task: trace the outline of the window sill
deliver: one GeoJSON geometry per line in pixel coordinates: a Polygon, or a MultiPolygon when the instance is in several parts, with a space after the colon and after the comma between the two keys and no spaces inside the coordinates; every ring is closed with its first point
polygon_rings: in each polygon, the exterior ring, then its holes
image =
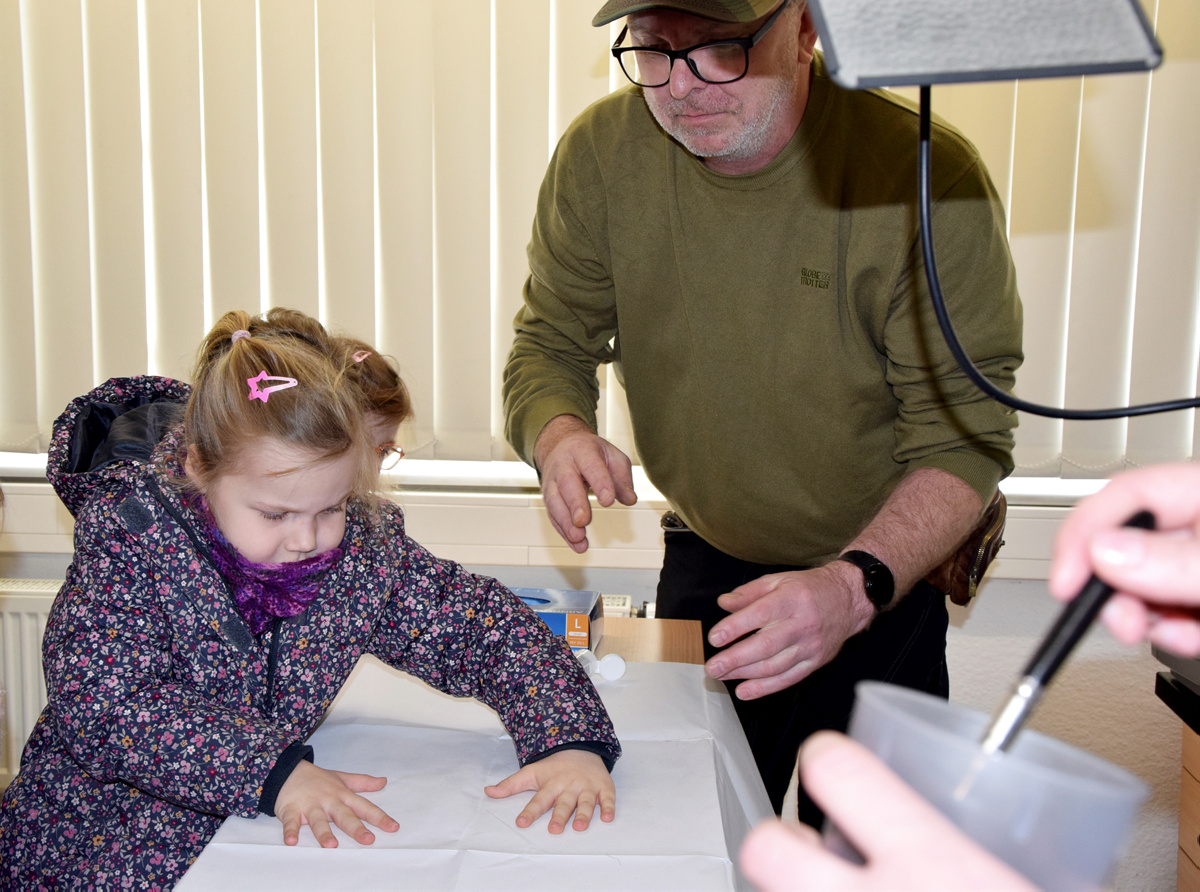
{"type": "MultiPolygon", "coordinates": [[[[384,474],[384,484],[407,491],[424,492],[439,490],[450,491],[537,493],[539,488],[536,472],[522,462],[504,461],[465,461],[408,459],[384,474]]],[[[1072,479],[1048,477],[1011,477],[1000,484],[1011,506],[1032,506],[1068,507],[1103,487],[1105,479],[1072,479]]],[[[0,481],[31,482],[45,481],[46,454],[0,452],[0,481]]],[[[653,487],[641,467],[634,467],[634,485],[640,501],[652,503],[665,502],[661,494],[653,487]]]]}
{"type": "MultiPolygon", "coordinates": [[[[662,537],[658,518],[667,505],[639,468],[634,468],[634,483],[640,499],[634,507],[596,511],[589,529],[590,549],[581,556],[564,545],[545,515],[535,472],[522,463],[430,460],[405,460],[385,476],[393,498],[404,506],[410,534],[435,554],[470,565],[575,568],[595,567],[655,571],[661,565],[662,537]]],[[[1054,478],[1011,478],[1001,484],[1010,505],[1005,547],[990,574],[995,578],[1044,579],[1048,570],[1054,534],[1073,503],[1104,486],[1104,480],[1062,480],[1054,478]]],[[[73,520],[44,479],[45,456],[0,454],[0,474],[7,499],[0,539],[0,554],[71,554],[73,520]]]]}

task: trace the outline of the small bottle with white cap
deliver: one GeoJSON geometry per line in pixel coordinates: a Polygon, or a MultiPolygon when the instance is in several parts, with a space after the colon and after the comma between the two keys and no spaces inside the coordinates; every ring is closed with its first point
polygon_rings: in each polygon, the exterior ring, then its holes
{"type": "Polygon", "coordinates": [[[626,666],[625,660],[619,654],[611,653],[599,658],[590,650],[586,649],[576,650],[576,656],[585,670],[590,675],[598,674],[604,679],[610,681],[618,680],[625,674],[626,666]]]}

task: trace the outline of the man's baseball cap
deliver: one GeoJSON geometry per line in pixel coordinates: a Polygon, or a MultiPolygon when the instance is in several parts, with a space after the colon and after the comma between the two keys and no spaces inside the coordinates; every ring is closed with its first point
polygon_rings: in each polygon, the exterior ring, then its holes
{"type": "Polygon", "coordinates": [[[645,10],[659,8],[676,10],[719,22],[748,23],[766,15],[781,5],[781,0],[609,0],[593,18],[592,24],[597,27],[607,24],[621,17],[645,10]]]}

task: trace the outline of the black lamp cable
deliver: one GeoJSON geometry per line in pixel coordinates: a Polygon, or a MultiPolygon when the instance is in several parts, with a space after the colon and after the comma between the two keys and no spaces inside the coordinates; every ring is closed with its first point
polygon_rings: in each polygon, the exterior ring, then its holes
{"type": "Polygon", "coordinates": [[[962,370],[973,383],[988,396],[1014,409],[1041,416],[1069,420],[1102,420],[1138,416],[1200,407],[1200,397],[1109,409],[1078,410],[1045,406],[1020,399],[1000,389],[977,369],[963,348],[954,330],[946,307],[937,272],[933,248],[931,182],[931,86],[920,86],[920,119],[918,171],[918,196],[920,231],[925,270],[933,306],[941,330],[952,355],[962,370]]]}

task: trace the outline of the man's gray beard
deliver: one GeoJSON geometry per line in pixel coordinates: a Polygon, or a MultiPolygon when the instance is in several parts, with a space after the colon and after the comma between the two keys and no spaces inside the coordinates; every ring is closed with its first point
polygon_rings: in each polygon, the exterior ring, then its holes
{"type": "Polygon", "coordinates": [[[695,156],[702,158],[716,157],[722,160],[737,161],[753,158],[764,149],[771,132],[771,126],[788,91],[788,85],[781,79],[770,98],[770,103],[757,120],[743,121],[744,126],[727,148],[719,151],[705,149],[693,144],[693,136],[703,137],[707,134],[691,132],[678,133],[670,125],[672,119],[647,101],[647,105],[662,129],[695,156]]]}

